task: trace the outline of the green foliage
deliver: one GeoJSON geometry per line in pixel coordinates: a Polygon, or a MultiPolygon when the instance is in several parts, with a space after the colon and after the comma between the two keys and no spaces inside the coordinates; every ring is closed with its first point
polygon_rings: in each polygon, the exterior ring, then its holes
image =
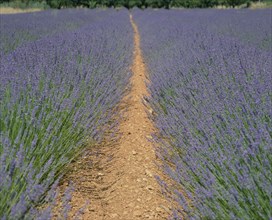
{"type": "MultiPolygon", "coordinates": [[[[22,8],[33,7],[33,5],[37,4],[38,8],[46,8],[46,6],[53,8],[58,8],[79,7],[95,8],[98,7],[125,7],[129,9],[134,7],[145,8],[149,7],[154,8],[166,8],[168,9],[172,7],[197,8],[206,8],[215,7],[221,5],[228,7],[234,7],[246,4],[246,6],[250,6],[250,0],[36,0],[38,1],[30,0],[0,0],[1,5],[6,4],[10,4],[11,7],[17,7],[22,8]]],[[[266,0],[271,2],[272,0],[266,0]]]]}
{"type": "Polygon", "coordinates": [[[47,0],[47,4],[52,8],[57,8],[59,9],[63,7],[72,7],[73,5],[73,1],[69,0],[47,0]]]}
{"type": "Polygon", "coordinates": [[[248,2],[248,0],[226,0],[225,3],[227,6],[230,6],[234,8],[236,6],[238,6],[244,4],[248,2]]]}
{"type": "Polygon", "coordinates": [[[38,1],[32,0],[0,0],[0,7],[6,7],[19,8],[23,9],[30,8],[36,8],[47,9],[48,7],[47,1],[43,0],[36,0],[38,1]]]}
{"type": "MultiPolygon", "coordinates": [[[[34,98],[31,94],[30,90],[21,95],[17,102],[13,104],[12,108],[9,108],[12,95],[8,88],[4,98],[0,103],[0,107],[1,119],[10,119],[8,120],[0,120],[0,134],[8,137],[12,145],[17,147],[10,150],[10,158],[14,158],[18,157],[17,152],[24,152],[24,157],[22,162],[24,170],[29,170],[29,167],[33,167],[33,181],[39,181],[35,179],[37,175],[41,175],[39,185],[43,181],[50,185],[54,182],[53,175],[60,176],[64,169],[65,165],[78,155],[86,144],[84,141],[86,140],[83,127],[77,126],[73,123],[73,119],[77,111],[83,104],[83,94],[79,99],[73,102],[78,102],[78,107],[71,110],[60,110],[55,108],[51,97],[45,98],[39,106],[34,102],[34,98]],[[39,119],[39,124],[32,123],[35,118],[39,119]]],[[[26,175],[18,166],[12,174],[13,181],[11,186],[2,189],[0,199],[0,215],[4,213],[10,213],[12,208],[18,201],[23,192],[27,189],[27,179],[26,175]]],[[[71,93],[67,93],[66,96],[60,97],[60,103],[68,99],[71,93]]],[[[1,138],[0,140],[0,154],[5,151],[1,138]]],[[[40,85],[40,93],[42,93],[44,85],[41,78],[40,85]]],[[[11,160],[7,159],[6,163],[11,167],[11,160]]],[[[55,87],[51,89],[53,95],[55,87]]],[[[90,144],[94,143],[91,139],[90,144]]],[[[34,203],[38,201],[30,201],[34,203]]]]}

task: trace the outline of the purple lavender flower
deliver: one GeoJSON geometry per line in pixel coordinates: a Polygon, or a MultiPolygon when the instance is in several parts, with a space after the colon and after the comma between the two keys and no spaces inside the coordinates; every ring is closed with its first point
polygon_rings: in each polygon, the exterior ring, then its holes
{"type": "MultiPolygon", "coordinates": [[[[46,219],[51,216],[50,207],[42,213],[36,209],[37,205],[43,203],[54,203],[55,193],[48,193],[51,187],[56,186],[56,180],[61,177],[64,167],[83,151],[85,146],[103,139],[106,124],[114,114],[113,110],[124,94],[129,80],[133,46],[133,33],[127,10],[106,10],[66,10],[55,12],[49,10],[44,12],[15,15],[0,15],[1,22],[0,51],[0,149],[0,218],[15,219],[46,219]]],[[[67,204],[65,214],[69,210],[67,204]]]]}
{"type": "Polygon", "coordinates": [[[248,10],[169,10],[148,11],[134,10],[133,15],[138,25],[141,36],[143,53],[149,70],[151,83],[149,87],[151,94],[149,101],[156,112],[158,117],[153,117],[160,132],[157,138],[158,153],[165,162],[164,170],[180,187],[173,191],[176,199],[180,206],[173,214],[173,219],[179,219],[183,217],[187,219],[269,219],[271,215],[270,197],[271,193],[271,148],[272,144],[271,135],[271,108],[272,104],[271,93],[271,68],[272,64],[271,37],[271,10],[252,11],[248,10]]]}

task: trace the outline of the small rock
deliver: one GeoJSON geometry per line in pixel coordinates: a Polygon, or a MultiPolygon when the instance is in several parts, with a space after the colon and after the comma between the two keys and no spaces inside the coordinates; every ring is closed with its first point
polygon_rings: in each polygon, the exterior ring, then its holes
{"type": "Polygon", "coordinates": [[[147,179],[145,178],[143,178],[143,181],[147,181],[147,179]]]}
{"type": "Polygon", "coordinates": [[[133,212],[133,216],[138,217],[140,217],[142,214],[140,210],[137,210],[133,212]]]}
{"type": "Polygon", "coordinates": [[[156,211],[159,212],[164,212],[164,210],[162,208],[158,207],[156,207],[156,211]]]}
{"type": "Polygon", "coordinates": [[[135,181],[140,182],[141,182],[141,178],[140,180],[139,178],[135,181]]]}
{"type": "Polygon", "coordinates": [[[94,212],[95,211],[95,207],[91,206],[89,208],[88,206],[88,210],[91,212],[94,212]]]}
{"type": "Polygon", "coordinates": [[[139,198],[136,200],[139,202],[141,202],[141,199],[139,198]]]}
{"type": "Polygon", "coordinates": [[[104,174],[102,173],[98,173],[98,176],[104,176],[104,174]]]}
{"type": "Polygon", "coordinates": [[[150,185],[146,187],[146,189],[151,190],[155,189],[150,185]]]}
{"type": "Polygon", "coordinates": [[[149,113],[152,114],[153,114],[153,110],[152,109],[148,109],[149,113]]]}
{"type": "Polygon", "coordinates": [[[152,172],[147,169],[145,171],[145,174],[150,177],[153,177],[153,174],[151,173],[152,172]]]}
{"type": "Polygon", "coordinates": [[[133,150],[132,153],[134,156],[135,154],[136,156],[137,152],[133,150]]]}

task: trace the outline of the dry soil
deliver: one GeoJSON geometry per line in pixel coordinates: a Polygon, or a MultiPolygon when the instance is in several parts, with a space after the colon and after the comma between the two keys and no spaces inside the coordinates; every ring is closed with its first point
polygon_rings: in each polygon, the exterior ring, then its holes
{"type": "Polygon", "coordinates": [[[156,156],[154,147],[151,141],[151,134],[156,131],[154,126],[148,117],[148,113],[153,111],[143,102],[143,97],[148,96],[147,85],[147,72],[140,47],[140,37],[138,29],[131,15],[130,19],[134,32],[134,60],[131,69],[133,73],[130,81],[131,87],[128,94],[124,97],[119,106],[119,109],[126,109],[119,125],[119,129],[120,135],[118,140],[106,142],[101,145],[94,151],[93,149],[80,160],[74,163],[72,171],[68,174],[62,187],[66,187],[71,180],[75,188],[71,202],[72,210],[70,214],[71,220],[74,216],[76,211],[85,204],[87,199],[89,202],[85,209],[84,214],[79,218],[86,220],[128,220],[151,219],[167,219],[171,211],[171,204],[162,195],[160,186],[155,179],[156,174],[162,176],[162,173],[156,164],[160,163],[156,156]],[[90,152],[96,152],[95,154],[90,152]]]}

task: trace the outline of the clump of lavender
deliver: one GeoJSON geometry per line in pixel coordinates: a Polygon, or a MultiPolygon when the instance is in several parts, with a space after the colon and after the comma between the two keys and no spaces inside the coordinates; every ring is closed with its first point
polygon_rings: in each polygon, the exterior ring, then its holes
{"type": "MultiPolygon", "coordinates": [[[[24,39],[17,45],[14,51],[9,44],[4,48],[9,48],[9,52],[1,54],[0,103],[0,219],[46,219],[50,214],[50,207],[42,214],[34,208],[38,205],[49,202],[47,192],[56,184],[56,180],[65,172],[65,166],[84,150],[85,145],[92,145],[98,142],[103,138],[105,126],[114,114],[113,109],[120,100],[126,89],[130,74],[129,67],[131,63],[133,44],[133,32],[129,20],[128,11],[124,10],[91,11],[79,10],[73,11],[65,10],[54,15],[58,24],[58,18],[65,17],[65,23],[73,24],[78,18],[83,19],[71,29],[69,25],[61,31],[57,30],[46,37],[42,37],[43,30],[37,29],[37,39],[24,39]]],[[[50,11],[45,13],[28,15],[33,21],[30,28],[32,33],[35,33],[35,25],[42,23],[45,31],[56,24],[43,22],[48,18],[47,13],[55,13],[50,11]]],[[[16,36],[7,42],[16,41],[16,36]]],[[[12,23],[11,21],[5,20],[3,22],[12,23]]],[[[18,24],[15,18],[14,23],[18,24]]]]}
{"type": "Polygon", "coordinates": [[[171,189],[180,205],[180,209],[174,210],[173,219],[179,219],[181,215],[186,219],[270,219],[272,215],[271,208],[272,154],[271,85],[272,80],[271,71],[272,62],[271,39],[271,31],[270,10],[253,11],[235,10],[222,11],[212,10],[169,11],[164,10],[144,12],[135,10],[134,15],[141,34],[143,52],[149,69],[151,82],[150,89],[152,96],[149,100],[158,115],[154,119],[160,132],[157,140],[160,147],[159,156],[165,161],[164,170],[180,186],[175,189],[171,189]]]}
{"type": "Polygon", "coordinates": [[[1,30],[0,41],[0,55],[8,53],[23,45],[36,40],[43,38],[49,37],[60,33],[64,34],[69,31],[74,30],[86,24],[89,24],[95,22],[103,16],[105,12],[101,10],[92,10],[92,14],[87,10],[81,10],[81,13],[79,13],[75,10],[67,9],[60,11],[48,10],[39,12],[10,15],[1,14],[0,17],[1,22],[0,25],[1,30]],[[73,20],[69,19],[73,16],[73,20]]]}

